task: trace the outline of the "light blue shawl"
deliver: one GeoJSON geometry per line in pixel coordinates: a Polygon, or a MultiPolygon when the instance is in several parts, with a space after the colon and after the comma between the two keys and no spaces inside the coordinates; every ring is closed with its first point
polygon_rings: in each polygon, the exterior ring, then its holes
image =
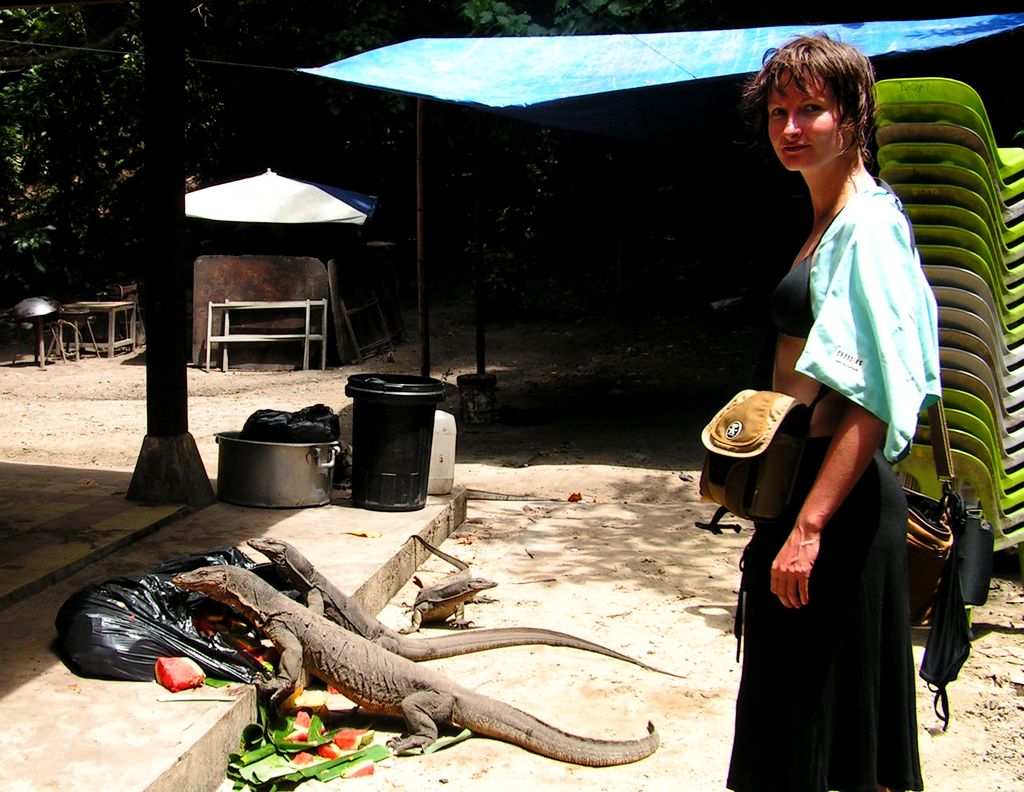
{"type": "Polygon", "coordinates": [[[795,369],[836,390],[888,424],[883,451],[890,463],[900,460],[909,450],[920,410],[934,403],[941,395],[936,303],[909,235],[909,225],[895,197],[880,186],[855,194],[827,229],[812,256],[809,280],[814,323],[795,369]]]}

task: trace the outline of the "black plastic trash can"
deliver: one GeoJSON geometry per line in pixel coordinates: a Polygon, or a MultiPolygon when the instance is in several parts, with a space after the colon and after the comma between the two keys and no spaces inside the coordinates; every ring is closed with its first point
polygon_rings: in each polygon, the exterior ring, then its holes
{"type": "Polygon", "coordinates": [[[444,383],[428,377],[385,374],[361,374],[349,376],[345,394],[353,398],[352,499],[355,505],[372,510],[387,511],[410,511],[423,508],[426,501],[436,404],[444,399],[444,383]]]}

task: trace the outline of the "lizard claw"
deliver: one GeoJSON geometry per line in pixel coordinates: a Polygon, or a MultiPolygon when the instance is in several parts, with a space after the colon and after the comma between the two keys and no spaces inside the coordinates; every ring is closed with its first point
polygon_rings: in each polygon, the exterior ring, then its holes
{"type": "Polygon", "coordinates": [[[433,742],[430,738],[418,735],[408,735],[404,736],[391,738],[386,744],[389,749],[396,755],[409,755],[419,753],[433,742]]]}

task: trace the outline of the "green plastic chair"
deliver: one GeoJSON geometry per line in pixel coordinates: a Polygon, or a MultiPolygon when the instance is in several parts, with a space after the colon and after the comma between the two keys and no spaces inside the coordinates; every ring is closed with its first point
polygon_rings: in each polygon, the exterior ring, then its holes
{"type": "MultiPolygon", "coordinates": [[[[999,322],[991,314],[991,310],[975,295],[965,290],[939,284],[933,284],[938,303],[940,327],[947,326],[970,327],[979,337],[1000,339],[1006,336],[1000,336],[998,323],[993,329],[992,322],[999,322]]],[[[1004,356],[1004,366],[1011,371],[1015,370],[1016,357],[1021,350],[1022,343],[1009,345],[1010,354],[1006,355],[1000,347],[999,354],[1004,356]]],[[[998,344],[992,344],[993,351],[998,348],[998,344]]]]}
{"type": "Polygon", "coordinates": [[[1013,266],[1024,261],[1024,245],[1019,240],[1011,247],[1006,245],[1004,238],[994,235],[992,227],[981,215],[962,207],[945,204],[921,204],[904,202],[904,208],[916,229],[920,226],[947,226],[961,229],[980,238],[993,256],[993,260],[1002,263],[1004,271],[1014,273],[1014,280],[1024,279],[1024,267],[1018,268],[1013,266]]]}
{"type": "Polygon", "coordinates": [[[968,333],[980,338],[995,357],[1002,361],[1002,365],[1009,371],[1014,371],[1024,364],[1024,345],[1019,344],[1013,349],[1006,345],[1004,335],[996,335],[981,316],[960,308],[939,304],[938,309],[938,321],[940,332],[944,330],[968,333]]]}
{"type": "MultiPolygon", "coordinates": [[[[978,216],[985,225],[989,227],[994,237],[1002,240],[1002,244],[1008,248],[1015,249],[1024,242],[1024,224],[1018,223],[1012,226],[1007,225],[1002,215],[995,211],[984,195],[960,186],[947,184],[928,184],[905,182],[889,183],[905,205],[928,205],[961,208],[978,216]]],[[[895,175],[903,175],[903,167],[899,166],[895,175]]]]}
{"type": "Polygon", "coordinates": [[[1007,405],[994,393],[991,383],[971,372],[960,370],[947,365],[945,351],[940,349],[940,356],[943,360],[942,382],[944,387],[959,390],[970,394],[984,403],[993,420],[993,433],[1000,438],[1007,437],[1011,443],[1024,426],[1024,422],[1020,413],[1008,414],[1007,409],[1012,407],[1015,411],[1021,408],[1020,404],[1007,405]]]}
{"type": "Polygon", "coordinates": [[[960,167],[973,172],[990,185],[1007,209],[1017,202],[1024,194],[1024,180],[1018,180],[1009,185],[993,179],[992,175],[983,158],[973,151],[962,146],[945,143],[894,143],[878,147],[877,157],[880,169],[889,164],[917,164],[944,165],[960,167]]]}
{"type": "MultiPolygon", "coordinates": [[[[984,471],[984,475],[976,477],[984,482],[991,494],[995,512],[1010,519],[1015,523],[1024,521],[1024,480],[1018,481],[1012,476],[1008,477],[1000,472],[984,444],[969,432],[962,429],[949,427],[949,448],[953,456],[953,474],[957,477],[964,477],[956,459],[957,455],[963,455],[984,471]]],[[[914,445],[931,447],[932,431],[928,426],[919,426],[914,445]]],[[[976,487],[978,483],[968,478],[976,487]]]]}
{"type": "Polygon", "coordinates": [[[1007,172],[999,170],[999,163],[995,161],[985,142],[977,132],[960,124],[932,123],[892,123],[880,126],[874,134],[874,142],[879,145],[889,145],[893,143],[948,143],[958,145],[975,153],[984,161],[993,182],[998,182],[1001,189],[1014,183],[1013,173],[1007,180],[1007,172]]]}
{"type": "Polygon", "coordinates": [[[991,180],[980,177],[976,172],[957,166],[928,163],[909,163],[889,162],[880,168],[879,176],[889,184],[898,195],[903,185],[912,184],[931,185],[935,187],[956,187],[973,192],[980,196],[988,207],[989,213],[999,221],[997,233],[1001,234],[1014,228],[1015,224],[1024,214],[1024,200],[1008,207],[995,192],[991,180]]]}
{"type": "Polygon", "coordinates": [[[1018,393],[1019,382],[1008,383],[999,377],[998,369],[994,371],[986,366],[984,359],[968,351],[954,347],[939,347],[943,384],[969,392],[985,401],[996,418],[1000,434],[1012,435],[1024,425],[1024,394],[1018,393]]]}
{"type": "Polygon", "coordinates": [[[993,369],[1003,382],[1008,384],[1009,388],[1015,391],[1020,387],[1024,387],[1024,370],[1019,365],[1015,368],[1011,368],[1006,361],[991,344],[982,337],[972,332],[960,329],[944,326],[940,320],[938,331],[939,345],[963,350],[972,354],[981,359],[987,367],[993,369]]]}
{"type": "Polygon", "coordinates": [[[946,406],[947,427],[972,438],[984,447],[983,461],[988,461],[996,472],[995,479],[1001,493],[1006,497],[1013,497],[1005,491],[1004,487],[1015,492],[1018,487],[1024,487],[1024,470],[1020,469],[1024,461],[1020,454],[1008,456],[990,430],[983,421],[968,413],[946,406]]]}
{"type": "MultiPolygon", "coordinates": [[[[998,492],[990,474],[981,460],[957,448],[951,448],[955,476],[959,481],[968,483],[975,490],[984,515],[993,528],[995,549],[1000,550],[1017,545],[1024,557],[1024,499],[1004,496],[998,492]]],[[[896,467],[898,472],[911,478],[917,490],[936,498],[941,497],[941,486],[936,476],[930,441],[925,437],[920,440],[916,439],[909,453],[896,467]]]]}
{"type": "Polygon", "coordinates": [[[929,259],[922,256],[923,271],[933,290],[939,308],[947,307],[960,308],[977,315],[987,324],[993,337],[1002,335],[1007,349],[1016,349],[1024,340],[1024,323],[1009,323],[989,285],[981,276],[963,268],[930,263],[929,259]]]}
{"type": "Polygon", "coordinates": [[[936,226],[921,224],[914,227],[919,252],[923,263],[960,267],[976,273],[986,281],[994,294],[1009,312],[1015,310],[1024,295],[1021,284],[1024,266],[1008,267],[1001,257],[992,255],[991,250],[982,238],[975,234],[953,226],[936,226]]]}
{"type": "Polygon", "coordinates": [[[1016,471],[1024,465],[1024,426],[1009,434],[1004,433],[986,400],[971,392],[955,386],[956,378],[949,378],[943,388],[944,400],[948,408],[957,410],[960,416],[969,416],[969,422],[965,417],[962,428],[984,441],[995,456],[1002,460],[1001,469],[1007,473],[1016,471]]]}
{"type": "Polygon", "coordinates": [[[992,414],[983,400],[968,392],[953,388],[943,388],[943,398],[947,408],[958,410],[958,416],[969,416],[969,421],[965,418],[961,424],[961,428],[984,440],[993,452],[1001,458],[1003,470],[1008,472],[1018,470],[1024,463],[1024,432],[1019,431],[1011,435],[1002,435],[992,414]]]}
{"type": "MultiPolygon", "coordinates": [[[[999,506],[1004,514],[1017,511],[1024,505],[1024,471],[1008,475],[1003,472],[997,458],[993,459],[990,451],[985,443],[971,433],[958,428],[949,427],[949,432],[951,449],[969,455],[978,460],[990,475],[999,506]]],[[[930,434],[927,438],[930,443],[930,434]]]]}
{"type": "Polygon", "coordinates": [[[964,124],[979,134],[996,156],[1001,168],[1017,174],[1024,166],[1024,149],[1014,148],[1000,148],[997,143],[982,98],[974,88],[964,82],[942,77],[921,77],[881,80],[876,83],[876,97],[879,106],[936,103],[958,106],[968,109],[977,117],[977,128],[971,124],[964,124]]]}
{"type": "Polygon", "coordinates": [[[977,116],[970,109],[959,106],[934,103],[919,105],[889,105],[880,107],[877,119],[876,144],[880,146],[899,142],[924,144],[943,143],[961,146],[974,152],[984,161],[991,178],[1001,189],[1010,187],[1024,175],[1024,159],[1021,155],[1022,149],[1006,149],[992,150],[982,135],[977,132],[977,116]],[[1012,164],[1005,164],[1008,159],[1012,164]]]}

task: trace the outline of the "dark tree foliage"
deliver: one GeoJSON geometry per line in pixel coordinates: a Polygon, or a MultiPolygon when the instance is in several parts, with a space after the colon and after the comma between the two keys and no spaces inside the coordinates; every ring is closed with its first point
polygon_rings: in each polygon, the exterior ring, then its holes
{"type": "MultiPolygon", "coordinates": [[[[608,308],[680,311],[733,295],[743,279],[789,248],[781,227],[793,229],[792,211],[800,212],[801,186],[736,142],[744,135],[735,112],[737,81],[722,81],[695,98],[693,118],[670,144],[641,144],[544,128],[439,103],[426,103],[426,243],[434,282],[467,281],[476,262],[482,266],[493,316],[503,312],[608,308]],[[738,279],[722,283],[725,264],[738,279]],[[758,202],[753,186],[773,199],[758,202]]],[[[184,266],[200,253],[283,253],[321,257],[354,254],[359,240],[395,241],[406,281],[415,279],[415,100],[295,72],[403,40],[431,36],[572,35],[965,15],[1015,10],[972,0],[782,8],[750,0],[285,0],[158,0],[181,3],[186,13],[186,190],[273,170],[283,175],[310,179],[380,196],[379,212],[370,226],[277,231],[187,221],[184,266]]],[[[91,297],[103,284],[140,277],[143,48],[140,35],[144,1],[0,11],[0,309],[34,293],[65,299],[91,297]]],[[[1005,140],[1020,127],[1020,117],[1000,116],[1001,108],[1018,106],[978,59],[921,59],[879,65],[880,73],[941,73],[982,82],[1005,140]]]]}

